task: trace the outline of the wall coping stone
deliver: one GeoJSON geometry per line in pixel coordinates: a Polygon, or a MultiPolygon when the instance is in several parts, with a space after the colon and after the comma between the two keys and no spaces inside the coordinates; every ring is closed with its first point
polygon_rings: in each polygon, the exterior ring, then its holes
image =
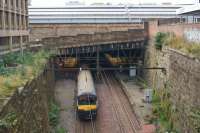
{"type": "Polygon", "coordinates": [[[200,63],[200,58],[193,56],[193,55],[182,52],[179,50],[167,47],[165,47],[164,50],[178,54],[183,56],[191,60],[193,60],[197,62],[198,63],[200,63]]]}

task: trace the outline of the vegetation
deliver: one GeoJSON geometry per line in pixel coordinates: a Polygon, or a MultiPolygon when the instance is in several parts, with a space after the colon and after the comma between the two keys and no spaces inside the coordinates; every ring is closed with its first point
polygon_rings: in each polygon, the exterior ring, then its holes
{"type": "Polygon", "coordinates": [[[155,41],[154,45],[155,43],[155,48],[159,50],[161,50],[165,41],[165,40],[168,35],[167,33],[158,32],[155,37],[155,41]]]}
{"type": "Polygon", "coordinates": [[[0,120],[0,128],[2,129],[6,129],[11,128],[16,125],[17,121],[17,118],[15,113],[11,112],[12,113],[8,113],[4,118],[0,120]]]}
{"type": "Polygon", "coordinates": [[[175,36],[171,36],[170,39],[166,40],[166,44],[164,44],[170,47],[181,51],[187,54],[190,54],[196,57],[200,57],[200,44],[192,42],[189,42],[185,40],[182,38],[177,37],[175,36]]]}
{"type": "Polygon", "coordinates": [[[57,127],[55,131],[55,133],[67,133],[67,132],[64,128],[60,127],[57,127]]]}
{"type": "Polygon", "coordinates": [[[171,103],[169,99],[170,99],[170,94],[167,90],[166,87],[165,89],[157,90],[159,89],[154,89],[153,100],[152,99],[153,107],[153,114],[154,116],[151,121],[152,122],[156,124],[160,127],[158,132],[174,132],[172,133],[178,132],[174,129],[173,122],[173,116],[176,112],[172,107],[171,103]]]}
{"type": "Polygon", "coordinates": [[[168,33],[164,33],[158,32],[155,37],[155,48],[159,50],[161,50],[163,46],[167,46],[172,48],[175,49],[179,50],[187,54],[190,54],[196,57],[200,57],[200,44],[198,43],[193,42],[189,42],[186,40],[182,38],[178,37],[177,37],[173,34],[168,33]]]}
{"type": "Polygon", "coordinates": [[[138,77],[137,79],[137,83],[140,87],[141,85],[141,89],[147,89],[148,87],[147,82],[143,79],[138,77]]]}
{"type": "Polygon", "coordinates": [[[59,117],[60,109],[58,105],[53,102],[50,103],[49,112],[49,120],[50,124],[52,127],[56,127],[59,121],[59,117]]]}
{"type": "Polygon", "coordinates": [[[23,56],[19,53],[11,53],[4,56],[0,61],[0,97],[6,97],[11,95],[13,91],[19,87],[23,86],[27,83],[26,82],[34,78],[38,73],[42,71],[50,55],[48,52],[42,50],[40,51],[35,53],[31,52],[24,52],[23,56]]]}
{"type": "Polygon", "coordinates": [[[50,102],[49,109],[49,121],[50,125],[53,129],[52,128],[52,133],[66,133],[67,131],[63,128],[59,126],[58,127],[59,121],[60,107],[56,104],[54,102],[50,102]]]}
{"type": "Polygon", "coordinates": [[[199,125],[200,121],[200,107],[195,107],[197,108],[193,108],[191,111],[190,117],[191,121],[194,126],[196,131],[199,133],[200,131],[200,123],[199,125]]]}

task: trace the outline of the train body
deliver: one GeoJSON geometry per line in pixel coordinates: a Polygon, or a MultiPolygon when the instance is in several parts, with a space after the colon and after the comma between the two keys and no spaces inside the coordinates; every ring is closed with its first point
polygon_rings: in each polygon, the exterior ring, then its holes
{"type": "Polygon", "coordinates": [[[91,72],[88,70],[81,70],[78,75],[77,84],[77,113],[80,119],[84,119],[86,120],[91,119],[95,119],[97,114],[97,109],[98,105],[96,91],[94,84],[94,83],[91,72]]]}

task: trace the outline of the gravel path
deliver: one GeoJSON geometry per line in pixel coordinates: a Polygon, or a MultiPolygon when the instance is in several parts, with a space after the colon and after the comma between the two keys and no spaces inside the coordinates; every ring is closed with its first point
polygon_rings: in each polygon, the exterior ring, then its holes
{"type": "Polygon", "coordinates": [[[55,91],[55,98],[58,104],[60,105],[61,109],[59,123],[60,123],[59,126],[62,127],[68,131],[68,133],[74,133],[75,131],[75,119],[74,102],[74,92],[76,85],[74,80],[59,80],[61,81],[57,81],[55,91]]]}

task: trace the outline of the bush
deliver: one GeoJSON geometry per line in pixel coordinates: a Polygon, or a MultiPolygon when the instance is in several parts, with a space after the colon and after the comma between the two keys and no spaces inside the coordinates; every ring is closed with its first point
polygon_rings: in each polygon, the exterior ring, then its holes
{"type": "Polygon", "coordinates": [[[159,50],[161,50],[165,40],[168,35],[168,33],[166,33],[158,32],[155,37],[155,41],[154,45],[155,43],[155,48],[159,50]]]}
{"type": "Polygon", "coordinates": [[[0,85],[0,95],[1,97],[8,96],[16,89],[19,87],[24,86],[27,81],[30,80],[31,80],[36,76],[43,70],[46,63],[50,55],[49,53],[42,50],[40,51],[35,53],[31,52],[24,52],[23,56],[21,53],[11,53],[4,56],[0,62],[0,80],[1,78],[0,85]],[[8,66],[12,66],[13,67],[8,67],[8,66]]]}
{"type": "Polygon", "coordinates": [[[171,103],[169,99],[169,95],[170,96],[166,89],[167,88],[163,88],[165,89],[159,90],[154,89],[152,104],[153,102],[153,113],[155,117],[152,121],[154,121],[154,123],[159,123],[161,126],[161,132],[167,132],[165,131],[172,132],[176,132],[176,130],[174,128],[172,118],[172,114],[176,112],[173,112],[171,103]]]}
{"type": "Polygon", "coordinates": [[[179,50],[187,54],[190,54],[196,57],[200,57],[200,45],[199,43],[189,42],[185,40],[186,39],[180,37],[176,37],[175,35],[167,33],[164,33],[158,32],[155,37],[155,45],[156,49],[157,49],[161,50],[164,45],[169,46],[171,48],[179,50]]]}
{"type": "Polygon", "coordinates": [[[67,132],[64,128],[60,127],[57,127],[55,131],[55,133],[67,133],[67,132]]]}
{"type": "Polygon", "coordinates": [[[59,121],[59,117],[60,109],[58,105],[57,105],[53,102],[50,103],[49,112],[49,120],[50,124],[52,127],[56,127],[59,121]]]}
{"type": "Polygon", "coordinates": [[[12,112],[10,113],[8,113],[4,118],[0,120],[0,128],[7,129],[12,127],[16,125],[17,121],[17,118],[16,113],[12,112]]]}

